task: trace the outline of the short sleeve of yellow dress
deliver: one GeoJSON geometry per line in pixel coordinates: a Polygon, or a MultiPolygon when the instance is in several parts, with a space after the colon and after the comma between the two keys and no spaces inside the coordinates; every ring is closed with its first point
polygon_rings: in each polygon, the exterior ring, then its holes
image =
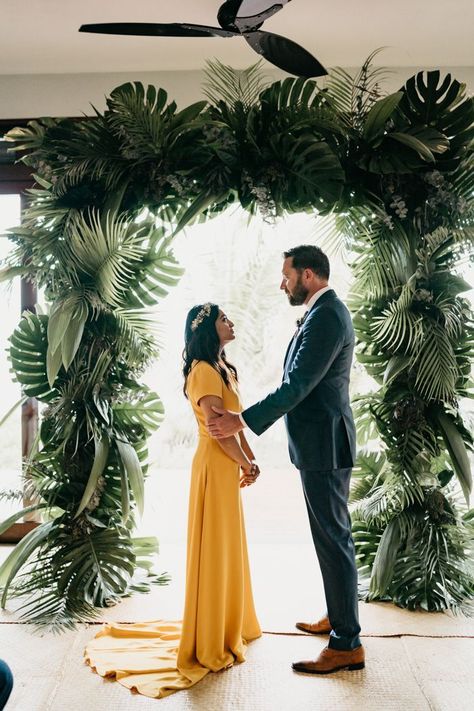
{"type": "Polygon", "coordinates": [[[210,364],[204,361],[194,361],[187,379],[187,392],[192,402],[198,404],[201,398],[207,395],[214,395],[222,398],[225,384],[219,372],[210,364]]]}
{"type": "Polygon", "coordinates": [[[230,375],[228,387],[215,367],[206,362],[198,361],[193,364],[187,380],[187,393],[198,424],[198,442],[192,465],[189,499],[185,607],[182,623],[159,621],[135,624],[107,624],[89,644],[86,650],[86,660],[102,676],[113,676],[125,686],[147,696],[158,698],[193,685],[210,672],[215,672],[245,660],[246,643],[260,636],[261,632],[255,611],[251,586],[244,521],[239,484],[239,467],[207,433],[203,412],[199,405],[201,398],[209,394],[220,397],[226,409],[241,411],[241,406],[236,382],[230,375]]]}

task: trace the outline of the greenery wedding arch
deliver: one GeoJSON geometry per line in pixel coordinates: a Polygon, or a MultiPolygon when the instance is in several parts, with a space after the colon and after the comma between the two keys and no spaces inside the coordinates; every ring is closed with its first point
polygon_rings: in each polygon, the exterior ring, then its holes
{"type": "MultiPolygon", "coordinates": [[[[49,314],[25,314],[11,338],[10,361],[25,394],[45,402],[37,444],[27,463],[27,478],[36,502],[27,510],[42,510],[46,520],[22,540],[0,569],[4,606],[8,593],[23,596],[26,617],[55,624],[89,617],[97,607],[112,603],[135,588],[146,589],[146,579],[137,583],[133,574],[138,566],[149,572],[153,540],[133,538],[136,516],[143,508],[148,435],[159,426],[164,411],[158,396],[140,383],[141,372],[157,352],[148,312],[178,281],[181,271],[172,254],[173,235],[194,220],[213,217],[235,202],[270,219],[292,212],[308,211],[329,224],[327,240],[344,244],[353,268],[354,286],[350,302],[358,342],[357,356],[379,386],[353,403],[362,446],[378,438],[382,447],[362,449],[355,472],[353,525],[358,561],[367,599],[389,599],[402,606],[432,610],[465,608],[474,591],[469,555],[473,538],[473,514],[466,503],[472,486],[468,454],[474,442],[459,408],[463,398],[472,397],[471,364],[474,353],[473,312],[463,294],[469,287],[456,271],[474,245],[474,105],[459,82],[437,71],[419,72],[394,94],[382,95],[383,70],[372,68],[373,54],[355,77],[337,68],[320,89],[314,81],[289,78],[264,87],[258,66],[242,72],[211,62],[205,87],[208,99],[179,110],[164,90],[129,82],[110,93],[106,111],[86,120],[40,119],[7,134],[35,174],[37,187],[29,191],[24,223],[9,235],[16,246],[3,271],[4,280],[20,274],[45,289],[49,314]]],[[[4,522],[4,529],[24,511],[4,522]]]]}

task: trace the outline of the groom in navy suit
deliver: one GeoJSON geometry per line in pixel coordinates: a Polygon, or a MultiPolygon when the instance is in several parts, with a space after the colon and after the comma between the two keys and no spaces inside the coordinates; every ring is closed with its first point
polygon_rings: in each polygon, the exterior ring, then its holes
{"type": "Polygon", "coordinates": [[[246,426],[259,436],[278,419],[284,416],[288,437],[290,459],[300,473],[315,547],[321,569],[327,606],[327,614],[316,623],[296,623],[299,629],[312,634],[329,634],[329,643],[316,660],[303,661],[292,664],[295,671],[317,674],[326,674],[342,669],[356,670],[364,667],[364,651],[359,638],[360,628],[358,618],[357,575],[349,512],[347,506],[351,471],[355,461],[355,427],[349,399],[349,382],[354,344],[354,333],[349,311],[328,284],[330,268],[327,256],[315,245],[302,245],[284,252],[281,288],[287,295],[291,305],[306,305],[307,309],[287,349],[282,384],[262,400],[238,414],[216,408],[217,417],[208,424],[211,435],[218,438],[230,437],[246,426]]]}

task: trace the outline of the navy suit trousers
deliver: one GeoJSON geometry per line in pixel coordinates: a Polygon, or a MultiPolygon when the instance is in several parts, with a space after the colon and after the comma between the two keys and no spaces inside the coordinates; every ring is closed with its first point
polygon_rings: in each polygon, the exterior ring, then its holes
{"type": "Polygon", "coordinates": [[[357,573],[348,502],[351,468],[324,471],[306,470],[300,471],[313,539],[321,570],[324,586],[328,615],[332,628],[328,647],[341,650],[352,650],[361,644],[359,636],[360,630],[358,614],[357,573]]]}

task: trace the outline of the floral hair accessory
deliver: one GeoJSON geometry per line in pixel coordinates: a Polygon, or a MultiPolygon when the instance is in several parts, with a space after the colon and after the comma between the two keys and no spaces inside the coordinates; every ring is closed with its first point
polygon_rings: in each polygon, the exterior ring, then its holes
{"type": "Polygon", "coordinates": [[[211,311],[212,304],[209,302],[204,304],[191,324],[191,331],[195,331],[205,318],[209,316],[211,311]]]}

